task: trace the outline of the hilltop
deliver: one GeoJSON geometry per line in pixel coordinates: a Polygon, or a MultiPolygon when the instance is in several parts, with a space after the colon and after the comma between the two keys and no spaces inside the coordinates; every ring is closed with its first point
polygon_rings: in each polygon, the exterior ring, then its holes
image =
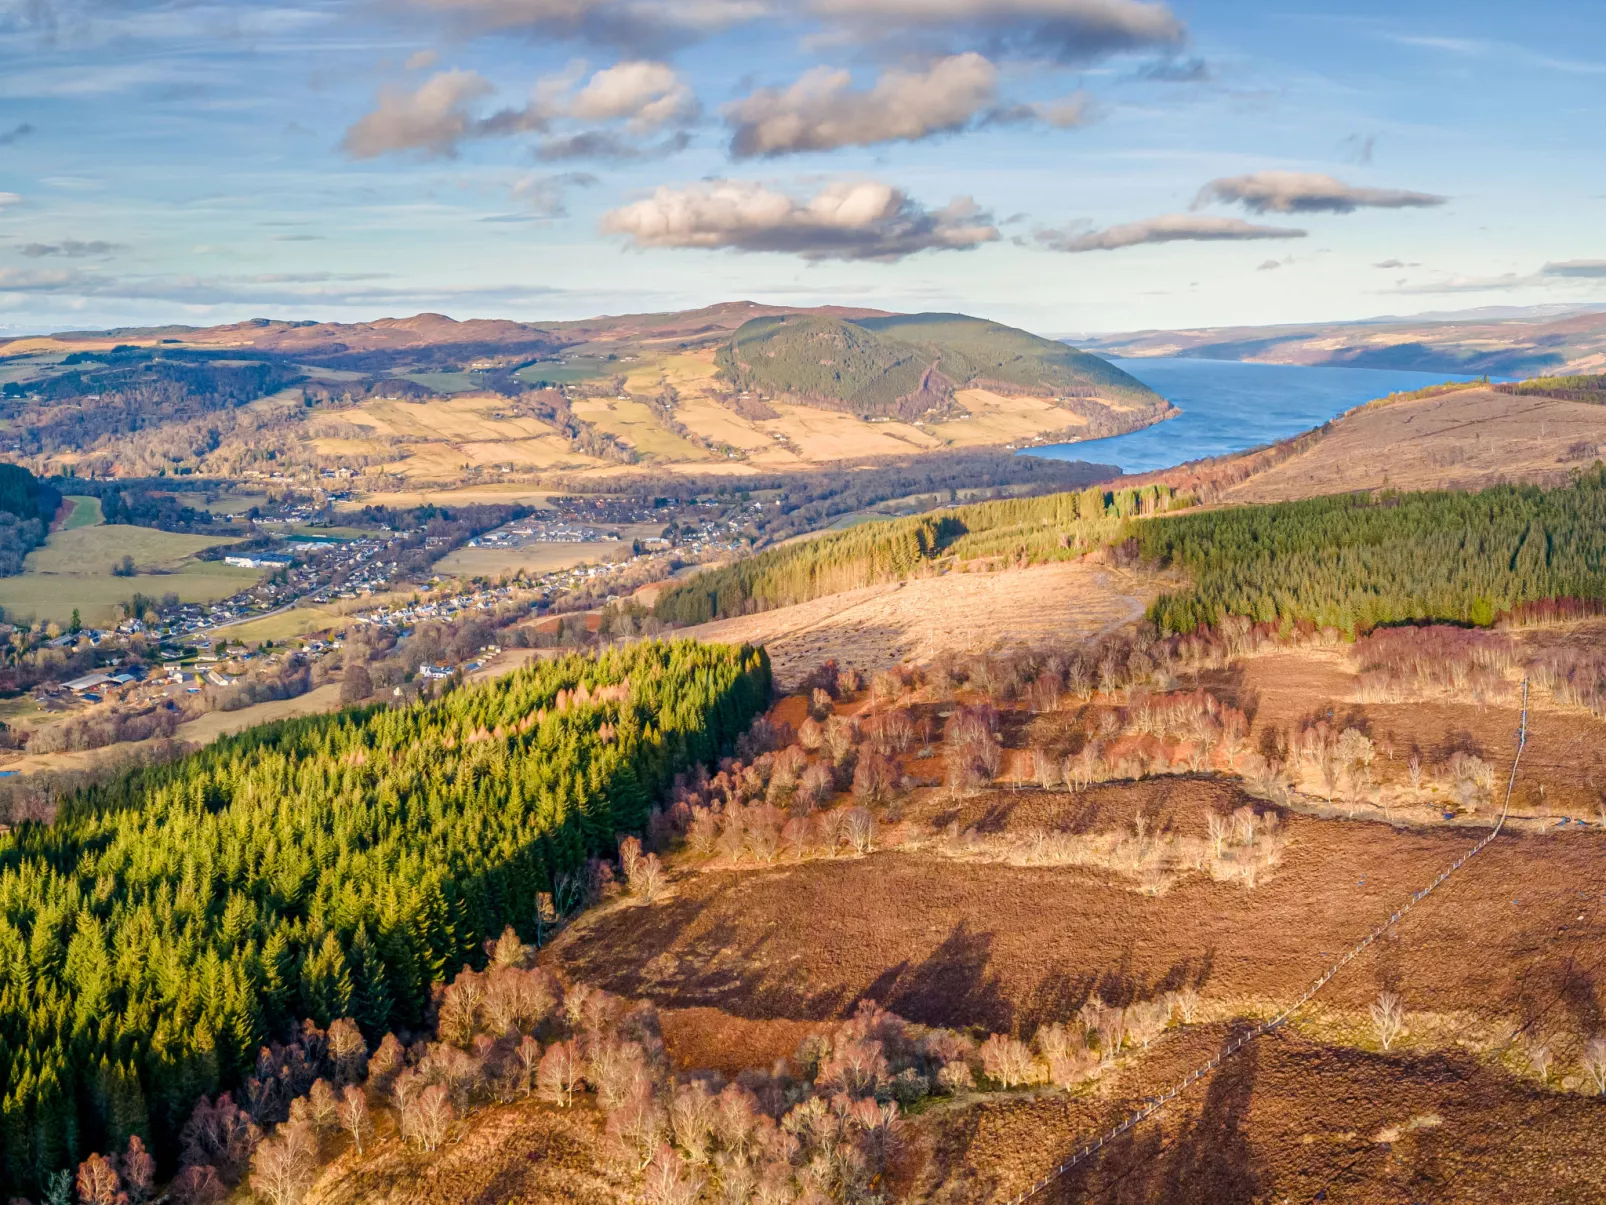
{"type": "Polygon", "coordinates": [[[843,409],[860,416],[931,422],[952,415],[958,393],[964,389],[1048,397],[1084,416],[1108,410],[1102,400],[1144,407],[1163,407],[1163,400],[1141,382],[1095,356],[1021,330],[962,315],[933,313],[852,319],[814,315],[782,315],[757,318],[744,324],[718,352],[715,360],[736,388],[766,396],[843,409]]]}

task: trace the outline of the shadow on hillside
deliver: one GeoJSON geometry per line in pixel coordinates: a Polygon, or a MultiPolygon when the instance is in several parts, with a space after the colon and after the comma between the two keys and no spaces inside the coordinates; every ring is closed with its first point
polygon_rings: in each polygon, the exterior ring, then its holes
{"type": "Polygon", "coordinates": [[[1252,1152],[1247,1132],[1247,1117],[1259,1069],[1257,1047],[1252,1043],[1216,1072],[1197,1111],[1185,1115],[1173,1137],[1156,1123],[1146,1123],[1090,1158],[1041,1198],[1056,1205],[1184,1205],[1234,1205],[1259,1200],[1261,1185],[1252,1167],[1252,1152]]]}

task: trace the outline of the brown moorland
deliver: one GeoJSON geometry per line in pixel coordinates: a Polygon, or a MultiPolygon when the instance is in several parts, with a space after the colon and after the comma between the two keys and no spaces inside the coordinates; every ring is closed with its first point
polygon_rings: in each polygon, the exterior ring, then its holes
{"type": "Polygon", "coordinates": [[[1002,573],[956,573],[845,592],[805,603],[688,628],[676,635],[705,641],[765,644],[780,684],[792,684],[828,660],[869,672],[893,667],[907,660],[927,660],[940,653],[971,653],[1003,646],[1029,645],[1091,637],[1139,618],[1158,587],[1134,574],[1078,562],[1062,562],[1002,573]]]}
{"type": "Polygon", "coordinates": [[[1572,471],[1595,463],[1606,440],[1606,407],[1585,403],[1472,389],[1425,398],[1368,405],[1340,419],[1304,453],[1260,473],[1224,492],[1222,500],[1236,503],[1281,501],[1356,490],[1387,488],[1410,490],[1443,488],[1474,490],[1513,480],[1551,485],[1563,483],[1572,471]]]}

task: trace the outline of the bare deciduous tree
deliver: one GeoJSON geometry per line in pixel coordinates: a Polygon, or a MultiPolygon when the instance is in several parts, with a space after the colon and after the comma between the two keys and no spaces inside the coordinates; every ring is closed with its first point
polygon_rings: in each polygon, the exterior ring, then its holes
{"type": "Polygon", "coordinates": [[[666,1144],[659,1149],[645,1170],[642,1191],[642,1199],[646,1205],[694,1205],[701,1195],[705,1182],[674,1149],[666,1144]]]}
{"type": "Polygon", "coordinates": [[[1032,1056],[1030,1049],[1023,1043],[1006,1035],[995,1034],[982,1043],[980,1054],[985,1075],[1007,1088],[1040,1081],[1044,1073],[1032,1056]]]}
{"type": "Polygon", "coordinates": [[[154,1186],[156,1167],[155,1160],[147,1151],[138,1134],[130,1136],[126,1152],[120,1161],[125,1191],[130,1205],[143,1205],[151,1196],[154,1186]]]}
{"type": "Polygon", "coordinates": [[[338,1108],[340,1124],[351,1135],[353,1143],[359,1155],[363,1152],[364,1140],[372,1134],[372,1123],[366,1095],[362,1088],[356,1085],[347,1085],[341,1095],[338,1108]]]}
{"type": "Polygon", "coordinates": [[[1032,749],[1034,776],[1042,789],[1049,790],[1060,783],[1060,769],[1059,762],[1048,749],[1040,746],[1032,749]]]}
{"type": "Polygon", "coordinates": [[[1525,1053],[1531,1067],[1542,1084],[1549,1081],[1553,1059],[1552,1044],[1546,1036],[1536,1034],[1529,1037],[1525,1043],[1525,1053]]]}
{"type": "Polygon", "coordinates": [[[92,1153],[78,1168],[76,1185],[79,1201],[84,1205],[115,1205],[122,1192],[121,1180],[113,1161],[92,1153]]]}
{"type": "Polygon", "coordinates": [[[628,882],[634,882],[636,868],[642,859],[642,848],[640,840],[634,836],[626,836],[620,840],[618,845],[620,870],[628,882]]]}
{"type": "Polygon", "coordinates": [[[299,1205],[316,1176],[316,1140],[309,1127],[293,1123],[281,1126],[273,1137],[262,1142],[252,1160],[249,1181],[252,1191],[272,1205],[299,1205]]]}
{"type": "Polygon", "coordinates": [[[1589,1079],[1595,1086],[1597,1094],[1606,1094],[1606,1037],[1594,1037],[1585,1046],[1581,1061],[1582,1068],[1589,1079]]]}
{"type": "Polygon", "coordinates": [[[559,1107],[569,1107],[582,1076],[582,1062],[572,1042],[556,1042],[549,1047],[539,1063],[537,1075],[537,1088],[540,1098],[559,1107]]]}
{"type": "Polygon", "coordinates": [[[421,1092],[411,1108],[402,1112],[402,1133],[405,1138],[417,1139],[423,1150],[438,1150],[451,1132],[451,1125],[458,1115],[451,1105],[451,1092],[438,1082],[421,1092]]]}
{"type": "Polygon", "coordinates": [[[1380,994],[1376,1002],[1369,1007],[1369,1014],[1374,1032],[1384,1051],[1388,1051],[1393,1043],[1404,1032],[1404,1009],[1399,996],[1394,993],[1385,991],[1380,994]]]}
{"type": "Polygon", "coordinates": [[[845,818],[846,839],[858,854],[863,855],[873,851],[876,832],[876,824],[873,816],[866,808],[859,807],[849,810],[845,818]]]}
{"type": "Polygon", "coordinates": [[[1177,1016],[1179,1016],[1184,1024],[1191,1024],[1196,1016],[1200,1000],[1199,992],[1191,987],[1185,987],[1171,993],[1171,1005],[1177,1016]]]}

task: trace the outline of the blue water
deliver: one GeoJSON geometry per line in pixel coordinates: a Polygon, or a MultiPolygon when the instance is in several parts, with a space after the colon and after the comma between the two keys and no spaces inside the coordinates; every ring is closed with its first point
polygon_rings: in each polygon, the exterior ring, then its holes
{"type": "Polygon", "coordinates": [[[1110,361],[1155,390],[1183,411],[1179,416],[1137,432],[1105,439],[1030,449],[1025,454],[1117,465],[1128,473],[1151,471],[1193,460],[1227,454],[1280,440],[1317,426],[1354,406],[1391,393],[1414,390],[1448,381],[1468,381],[1475,377],[1401,370],[1273,365],[1189,358],[1114,358],[1110,361]]]}

